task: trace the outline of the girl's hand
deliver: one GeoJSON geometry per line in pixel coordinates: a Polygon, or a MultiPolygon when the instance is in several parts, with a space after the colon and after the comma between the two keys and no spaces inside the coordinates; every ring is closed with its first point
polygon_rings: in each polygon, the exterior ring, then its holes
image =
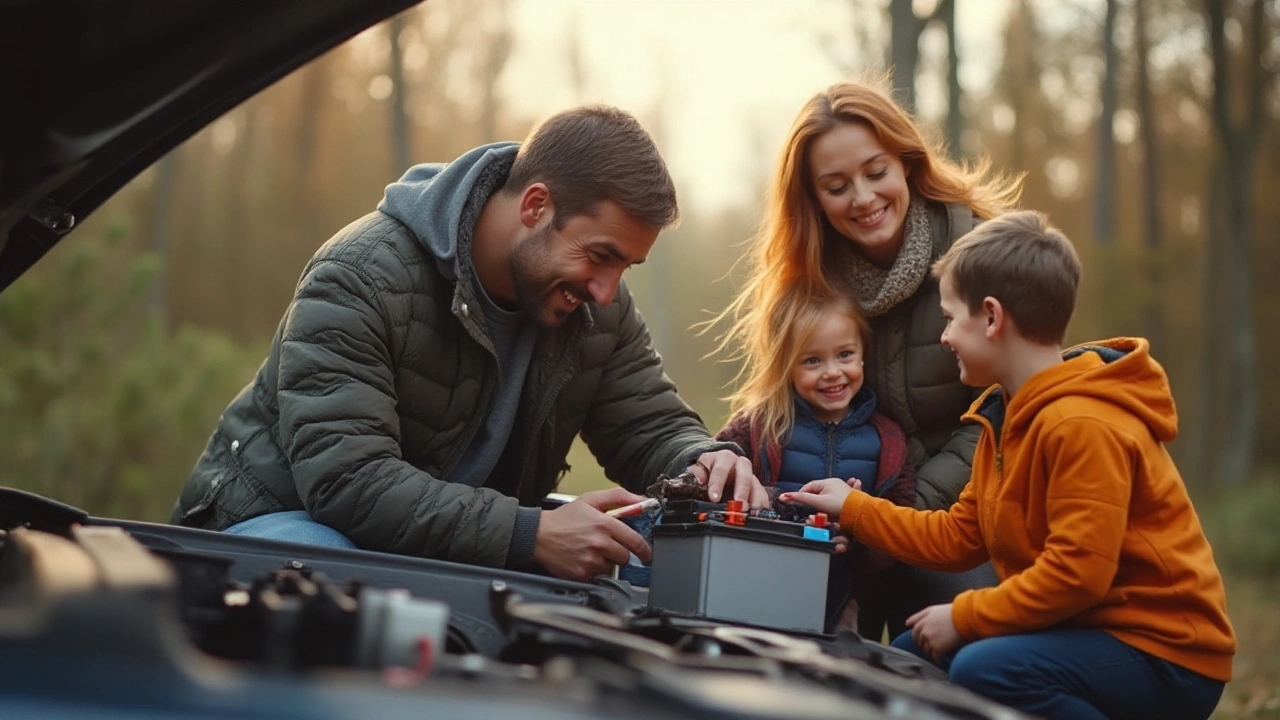
{"type": "Polygon", "coordinates": [[[780,494],[779,499],[784,502],[793,502],[811,507],[834,518],[838,517],[846,498],[853,489],[845,481],[834,478],[809,482],[796,492],[780,494]]]}

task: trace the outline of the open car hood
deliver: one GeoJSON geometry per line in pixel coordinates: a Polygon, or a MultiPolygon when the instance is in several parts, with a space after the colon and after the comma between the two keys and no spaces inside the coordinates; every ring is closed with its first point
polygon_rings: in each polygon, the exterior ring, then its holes
{"type": "Polygon", "coordinates": [[[421,0],[260,0],[242,3],[213,0],[0,0],[0,197],[0,291],[9,285],[48,251],[81,220],[140,172],[212,121],[269,84],[368,27],[421,0]]]}

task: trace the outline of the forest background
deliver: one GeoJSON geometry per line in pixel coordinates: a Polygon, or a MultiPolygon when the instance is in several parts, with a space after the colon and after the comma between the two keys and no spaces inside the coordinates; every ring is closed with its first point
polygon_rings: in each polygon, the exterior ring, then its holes
{"type": "MultiPolygon", "coordinates": [[[[0,484],[32,490],[103,515],[162,521],[222,409],[259,366],[305,261],[325,239],[376,204],[384,187],[415,162],[447,161],[479,143],[521,138],[538,118],[574,104],[601,101],[629,109],[653,132],[676,177],[684,219],[627,278],[670,375],[713,431],[722,425],[735,366],[710,356],[715,338],[690,329],[724,307],[740,279],[733,266],[759,222],[765,184],[791,119],[805,99],[832,82],[890,72],[895,92],[958,160],[990,159],[998,171],[1026,174],[1023,206],[1042,210],[1073,239],[1085,262],[1085,279],[1069,342],[1119,335],[1145,335],[1169,374],[1180,414],[1180,436],[1171,444],[1226,574],[1242,653],[1217,717],[1280,717],[1280,447],[1280,287],[1267,270],[1280,264],[1280,2],[1269,0],[431,0],[348,41],[224,116],[138,177],[0,298],[0,484]]],[[[560,490],[575,493],[609,484],[581,445],[560,490]]]]}

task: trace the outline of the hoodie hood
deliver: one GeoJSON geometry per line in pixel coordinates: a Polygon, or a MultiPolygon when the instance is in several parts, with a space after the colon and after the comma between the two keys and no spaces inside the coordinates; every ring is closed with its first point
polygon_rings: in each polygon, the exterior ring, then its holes
{"type": "Polygon", "coordinates": [[[1162,367],[1151,357],[1147,340],[1140,338],[1118,338],[1109,340],[1082,344],[1063,351],[1063,363],[1033,375],[1007,406],[999,385],[988,389],[972,406],[969,414],[980,414],[990,422],[999,438],[1003,424],[1009,424],[1008,432],[1015,432],[1027,426],[1046,405],[1065,396],[1091,397],[1114,405],[1140,419],[1162,443],[1172,441],[1177,435],[1177,414],[1168,379],[1162,367]]]}
{"type": "Polygon", "coordinates": [[[409,228],[422,246],[436,258],[442,271],[451,279],[456,279],[460,247],[469,246],[476,219],[486,200],[505,181],[519,148],[517,142],[501,142],[481,146],[469,151],[449,164],[427,163],[413,166],[396,182],[387,186],[377,209],[395,218],[409,228]]]}

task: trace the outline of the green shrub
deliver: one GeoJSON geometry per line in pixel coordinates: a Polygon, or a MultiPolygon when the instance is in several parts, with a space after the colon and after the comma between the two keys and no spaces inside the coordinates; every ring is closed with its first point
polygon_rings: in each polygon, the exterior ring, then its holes
{"type": "Polygon", "coordinates": [[[25,489],[80,507],[92,514],[158,521],[166,521],[174,499],[226,403],[250,377],[263,356],[262,350],[241,347],[222,335],[189,327],[172,330],[164,323],[153,296],[161,264],[155,256],[122,252],[123,228],[115,225],[98,238],[75,238],[64,244],[0,296],[0,428],[0,485],[25,489]]]}
{"type": "Polygon", "coordinates": [[[1246,576],[1266,580],[1280,578],[1280,533],[1276,529],[1280,515],[1280,476],[1272,471],[1260,474],[1254,482],[1238,488],[1222,489],[1196,498],[1197,509],[1213,547],[1216,560],[1225,573],[1237,576],[1246,576]]]}

